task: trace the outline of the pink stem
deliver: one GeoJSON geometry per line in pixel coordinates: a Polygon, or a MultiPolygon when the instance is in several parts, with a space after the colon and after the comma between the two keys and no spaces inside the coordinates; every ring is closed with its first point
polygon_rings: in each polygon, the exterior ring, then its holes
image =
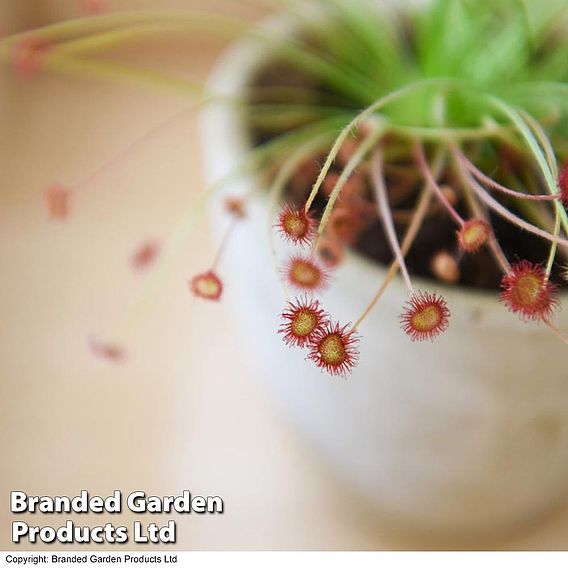
{"type": "Polygon", "coordinates": [[[397,237],[388,200],[387,192],[383,175],[382,160],[381,154],[379,150],[373,153],[371,173],[378,203],[379,211],[388,240],[393,253],[399,265],[409,292],[413,293],[413,288],[403,255],[397,237]]]}
{"type": "MultiPolygon", "coordinates": [[[[568,247],[568,240],[562,238],[558,236],[549,233],[527,222],[523,219],[514,214],[490,196],[484,188],[464,170],[464,179],[472,189],[486,205],[498,214],[513,224],[546,240],[568,247]]],[[[459,160],[459,156],[454,149],[455,158],[459,160]]]]}
{"type": "Polygon", "coordinates": [[[564,333],[559,330],[554,324],[548,320],[544,320],[544,322],[559,339],[564,343],[568,345],[568,336],[564,333]]]}
{"type": "Polygon", "coordinates": [[[428,183],[428,185],[435,193],[439,200],[451,216],[460,227],[465,224],[465,222],[448,200],[434,178],[426,160],[423,147],[420,143],[417,143],[415,151],[416,158],[423,175],[428,183]]]}
{"type": "Polygon", "coordinates": [[[501,185],[483,173],[460,152],[458,156],[463,164],[476,178],[490,187],[503,193],[517,198],[536,201],[551,201],[559,199],[559,195],[532,195],[512,190],[501,185]]]}
{"type": "Polygon", "coordinates": [[[502,249],[494,234],[492,233],[489,239],[489,246],[493,255],[495,259],[498,263],[505,274],[507,274],[511,271],[511,266],[502,249]]]}
{"type": "MultiPolygon", "coordinates": [[[[511,266],[496,238],[494,231],[491,230],[488,243],[491,252],[495,260],[499,265],[505,274],[510,272],[511,266]]],[[[483,205],[478,203],[475,196],[471,196],[470,202],[470,206],[475,216],[490,224],[486,209],[483,205]]],[[[456,165],[458,174],[464,184],[468,185],[467,172],[463,163],[457,161],[456,165]]],[[[457,145],[452,145],[452,149],[456,152],[460,152],[457,145]]]]}
{"type": "Polygon", "coordinates": [[[223,237],[221,243],[213,261],[211,268],[212,271],[215,271],[218,265],[227,246],[231,236],[236,226],[238,219],[234,219],[227,228],[223,237]]]}
{"type": "Polygon", "coordinates": [[[192,106],[174,114],[152,127],[138,138],[129,143],[108,160],[103,163],[87,176],[72,186],[75,192],[85,188],[96,181],[108,171],[117,166],[123,161],[127,159],[130,154],[139,148],[144,142],[148,141],[174,123],[193,108],[192,106]]]}

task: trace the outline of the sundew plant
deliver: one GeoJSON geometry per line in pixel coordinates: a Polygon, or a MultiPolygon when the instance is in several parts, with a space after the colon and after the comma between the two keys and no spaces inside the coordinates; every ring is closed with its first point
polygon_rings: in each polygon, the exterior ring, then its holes
{"type": "MultiPolygon", "coordinates": [[[[0,44],[2,59],[18,73],[61,72],[132,82],[181,94],[202,103],[222,100],[245,113],[255,143],[239,170],[209,189],[186,217],[186,224],[225,183],[242,174],[258,176],[275,206],[267,223],[273,226],[274,237],[288,241],[294,251],[288,259],[275,259],[275,276],[282,281],[284,291],[280,333],[285,344],[306,351],[307,359],[331,375],[346,376],[358,363],[358,346],[368,313],[375,308],[390,282],[400,272],[408,292],[408,301],[401,309],[399,325],[412,341],[434,340],[451,326],[451,308],[436,290],[436,281],[491,289],[502,306],[531,324],[543,324],[562,342],[568,339],[553,323],[560,304],[559,292],[567,279],[568,237],[568,3],[564,0],[433,0],[410,8],[407,4],[366,0],[276,0],[295,33],[284,35],[231,18],[191,12],[149,12],[106,14],[69,21],[4,38],[0,44]],[[241,98],[223,97],[179,78],[156,71],[111,63],[100,56],[101,50],[151,34],[197,30],[238,38],[247,36],[268,53],[267,63],[241,98]],[[330,275],[350,248],[367,254],[384,244],[389,253],[373,255],[389,264],[384,279],[362,314],[353,314],[353,323],[336,321],[323,307],[319,292],[334,283],[330,275]],[[412,282],[415,274],[433,276],[432,290],[418,290],[412,282]]],[[[234,230],[247,221],[247,202],[255,197],[253,191],[224,200],[226,214],[233,220],[209,269],[189,279],[190,292],[203,300],[217,301],[223,298],[224,275],[220,263],[234,230]]],[[[47,188],[48,213],[55,219],[65,219],[74,187],[54,186],[47,188]]],[[[121,354],[113,346],[96,345],[96,351],[114,360],[121,354]]],[[[152,261],[156,251],[150,245],[140,252],[140,263],[152,261]]]]}

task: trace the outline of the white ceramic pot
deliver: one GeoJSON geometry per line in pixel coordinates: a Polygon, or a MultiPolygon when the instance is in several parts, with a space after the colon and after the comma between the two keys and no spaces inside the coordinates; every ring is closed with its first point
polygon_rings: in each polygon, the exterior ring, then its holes
{"type": "MultiPolygon", "coordinates": [[[[399,328],[398,317],[407,295],[401,281],[395,280],[374,312],[363,324],[360,363],[348,380],[330,378],[305,359],[305,352],[286,348],[276,331],[284,301],[269,250],[268,229],[275,219],[270,219],[267,199],[258,197],[249,207],[249,218],[235,233],[221,270],[226,281],[226,302],[235,309],[243,345],[289,417],[335,471],[384,516],[432,531],[486,532],[513,528],[559,503],[568,489],[568,349],[543,326],[522,323],[498,302],[497,295],[436,286],[430,282],[418,282],[418,289],[436,288],[444,294],[452,311],[450,330],[433,343],[413,344],[399,328]]],[[[249,146],[241,114],[232,105],[214,104],[207,108],[202,121],[208,180],[217,180],[241,163],[249,146]]],[[[373,295],[384,276],[384,269],[352,253],[334,276],[331,288],[322,296],[325,307],[341,322],[354,321],[373,295]]],[[[239,96],[264,54],[260,44],[246,41],[233,47],[217,66],[208,85],[213,91],[239,96]]],[[[227,222],[219,199],[213,205],[214,224],[219,235],[227,222]]],[[[230,194],[251,190],[256,182],[252,178],[236,180],[230,187],[230,194]]],[[[568,329],[566,312],[558,318],[558,324],[568,329]]]]}

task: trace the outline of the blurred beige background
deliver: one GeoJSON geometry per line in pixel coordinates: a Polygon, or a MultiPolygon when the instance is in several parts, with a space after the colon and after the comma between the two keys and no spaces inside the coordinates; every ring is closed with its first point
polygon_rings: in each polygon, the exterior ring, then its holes
{"type": "MultiPolygon", "coordinates": [[[[0,69],[0,169],[3,178],[0,193],[0,453],[0,549],[14,549],[10,541],[11,522],[17,518],[8,511],[9,490],[23,490],[33,495],[76,494],[82,489],[106,496],[116,489],[166,495],[188,488],[197,494],[219,494],[226,500],[224,516],[177,516],[177,549],[383,549],[437,546],[432,542],[411,540],[389,530],[388,524],[372,519],[364,505],[325,468],[280,417],[269,395],[241,357],[236,333],[222,305],[205,305],[191,301],[185,284],[189,276],[207,267],[213,255],[205,222],[168,267],[157,293],[145,294],[152,276],[133,273],[128,262],[133,251],[146,237],[166,238],[181,213],[203,189],[196,111],[189,111],[155,133],[75,196],[67,223],[48,222],[43,199],[44,188],[55,180],[70,184],[84,177],[145,132],[189,106],[189,101],[148,89],[49,74],[23,80],[4,64],[0,69]],[[121,366],[95,359],[86,347],[89,334],[127,340],[128,360],[121,366]]],[[[114,51],[107,56],[167,70],[202,83],[226,42],[199,34],[141,41],[114,51]]],[[[5,33],[79,14],[79,0],[0,0],[0,19],[5,33]]],[[[568,549],[568,511],[560,506],[559,511],[517,534],[475,546],[512,549],[568,549]]],[[[268,11],[262,1],[202,0],[108,0],[113,9],[184,7],[230,12],[253,20],[268,11]]],[[[30,524],[60,526],[66,517],[26,516],[30,524]]],[[[102,524],[111,519],[93,515],[75,518],[78,524],[102,524]]],[[[169,517],[145,516],[143,521],[166,521],[169,517]]],[[[131,525],[132,514],[122,521],[131,525]]]]}

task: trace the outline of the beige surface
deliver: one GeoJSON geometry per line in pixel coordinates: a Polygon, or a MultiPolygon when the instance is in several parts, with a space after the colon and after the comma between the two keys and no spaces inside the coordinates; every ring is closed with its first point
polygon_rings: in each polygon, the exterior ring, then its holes
{"type": "MultiPolygon", "coordinates": [[[[152,91],[48,75],[25,82],[4,68],[1,72],[0,205],[0,395],[1,507],[0,516],[0,549],[12,548],[9,541],[11,515],[6,508],[9,490],[20,489],[32,494],[75,494],[83,488],[100,494],[137,489],[163,495],[189,488],[198,493],[222,495],[228,512],[222,517],[178,517],[178,549],[219,549],[366,549],[419,546],[389,534],[388,524],[372,522],[362,506],[325,468],[281,419],[261,381],[254,377],[239,352],[236,333],[223,308],[192,302],[185,287],[188,276],[207,266],[213,254],[203,225],[169,266],[157,293],[144,296],[149,276],[131,273],[128,256],[145,237],[168,235],[182,211],[203,188],[195,112],[187,113],[123,157],[121,161],[76,196],[68,223],[47,222],[41,194],[50,181],[78,181],[130,142],[189,103],[152,91]],[[128,351],[128,362],[118,367],[94,359],[87,349],[87,335],[124,338],[128,351]]],[[[196,37],[191,40],[153,41],[123,49],[119,57],[170,68],[185,76],[203,80],[222,45],[196,37]]],[[[509,540],[486,545],[508,548],[568,548],[568,514],[564,510],[509,540]]],[[[0,0],[5,27],[17,30],[23,21],[52,19],[75,11],[75,2],[0,0]]],[[[59,518],[28,516],[30,523],[58,525],[59,518]]],[[[105,517],[91,516],[78,522],[103,524],[105,517]]],[[[161,6],[199,3],[160,1],[161,6]]],[[[120,6],[151,4],[131,1],[120,6]]],[[[206,3],[214,8],[224,2],[206,3]]]]}

